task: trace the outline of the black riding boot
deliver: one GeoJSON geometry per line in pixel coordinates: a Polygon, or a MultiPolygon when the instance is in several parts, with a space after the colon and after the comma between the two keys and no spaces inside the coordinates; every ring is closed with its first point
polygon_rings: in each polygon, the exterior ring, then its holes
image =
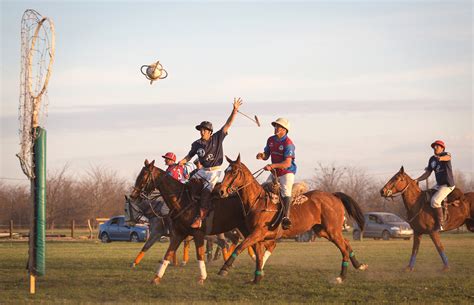
{"type": "Polygon", "coordinates": [[[444,225],[443,216],[443,209],[441,208],[436,208],[434,209],[435,213],[435,226],[434,231],[442,231],[444,230],[443,225],[444,225]]]}
{"type": "Polygon", "coordinates": [[[191,225],[192,228],[198,229],[202,226],[202,222],[205,218],[209,209],[211,198],[211,191],[206,188],[202,191],[200,201],[200,210],[198,214],[191,225]]]}
{"type": "Polygon", "coordinates": [[[290,197],[283,197],[284,213],[285,213],[283,218],[282,221],[282,228],[285,230],[289,229],[291,227],[290,212],[290,206],[292,199],[291,195],[290,197]]]}

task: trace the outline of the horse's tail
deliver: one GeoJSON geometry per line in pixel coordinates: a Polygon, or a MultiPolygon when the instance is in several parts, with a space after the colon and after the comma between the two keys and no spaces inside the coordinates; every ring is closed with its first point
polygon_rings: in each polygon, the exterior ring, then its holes
{"type": "Polygon", "coordinates": [[[332,193],[341,200],[349,216],[353,218],[362,230],[364,227],[365,223],[365,219],[362,211],[360,207],[356,201],[354,199],[347,195],[341,192],[332,193]]]}

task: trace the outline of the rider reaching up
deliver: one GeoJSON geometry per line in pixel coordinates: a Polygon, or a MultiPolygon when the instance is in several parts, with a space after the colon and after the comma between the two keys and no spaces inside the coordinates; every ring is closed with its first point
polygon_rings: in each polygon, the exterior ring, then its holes
{"type": "Polygon", "coordinates": [[[231,114],[222,128],[215,133],[213,133],[213,127],[211,123],[207,121],[203,121],[198,125],[195,128],[200,131],[201,138],[193,142],[189,153],[178,163],[182,165],[191,160],[194,155],[197,155],[200,163],[202,167],[195,175],[198,179],[202,179],[204,183],[204,188],[201,194],[199,215],[196,216],[194,221],[191,226],[193,228],[200,228],[202,224],[202,220],[205,218],[210,207],[211,197],[211,193],[219,178],[221,171],[221,166],[223,162],[223,142],[242,102],[241,98],[234,98],[233,109],[231,114]]]}

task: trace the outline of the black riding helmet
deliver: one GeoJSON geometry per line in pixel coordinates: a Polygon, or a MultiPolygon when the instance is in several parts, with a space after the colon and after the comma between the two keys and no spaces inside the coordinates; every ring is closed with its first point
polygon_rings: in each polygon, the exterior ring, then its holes
{"type": "Polygon", "coordinates": [[[195,128],[200,131],[202,127],[203,128],[206,129],[212,132],[213,132],[213,128],[212,123],[211,123],[207,121],[205,121],[201,122],[199,125],[198,124],[195,128]]]}

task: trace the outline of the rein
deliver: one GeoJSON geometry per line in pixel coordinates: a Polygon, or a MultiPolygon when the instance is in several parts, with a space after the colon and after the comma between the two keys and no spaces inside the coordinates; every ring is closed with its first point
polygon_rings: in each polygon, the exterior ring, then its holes
{"type": "MultiPolygon", "coordinates": [[[[148,176],[146,182],[142,188],[138,189],[137,187],[133,187],[134,190],[140,193],[140,198],[150,200],[156,199],[159,196],[150,196],[146,194],[143,190],[148,188],[151,180],[153,189],[152,192],[157,189],[155,178],[151,170],[147,168],[148,176]]],[[[178,211],[174,206],[170,211],[168,215],[172,220],[174,220],[181,215],[193,205],[189,204],[182,208],[178,211]],[[178,213],[175,215],[171,215],[176,212],[178,213]]],[[[188,192],[183,184],[180,192],[174,192],[164,193],[160,191],[161,196],[165,195],[169,196],[179,194],[177,201],[181,201],[182,196],[184,192],[188,193],[188,192]]],[[[149,204],[152,211],[157,217],[165,217],[160,213],[155,211],[152,206],[149,200],[149,204]]]]}
{"type": "MultiPolygon", "coordinates": [[[[241,204],[244,217],[246,218],[249,214],[252,209],[256,204],[261,197],[262,192],[261,191],[255,200],[249,207],[248,211],[246,211],[245,206],[241,197],[239,191],[245,188],[249,185],[253,183],[253,181],[251,181],[246,184],[239,187],[235,189],[231,188],[237,178],[236,174],[227,188],[228,192],[230,189],[234,194],[236,192],[239,198],[241,204]]],[[[258,178],[265,170],[262,168],[252,173],[252,176],[254,176],[254,179],[258,178]]]]}
{"type": "Polygon", "coordinates": [[[404,189],[396,193],[392,193],[392,190],[390,190],[388,191],[388,195],[385,197],[389,198],[393,198],[392,199],[402,195],[408,188],[413,181],[414,183],[414,180],[413,180],[409,182],[408,182],[406,186],[405,185],[404,189]]]}
{"type": "MultiPolygon", "coordinates": [[[[389,194],[387,197],[392,199],[393,201],[393,198],[403,195],[410,185],[412,183],[416,181],[414,180],[410,180],[412,181],[408,182],[404,189],[394,194],[393,194],[391,190],[389,190],[389,194]]],[[[406,219],[407,222],[410,223],[420,214],[423,208],[423,202],[422,202],[419,209],[415,215],[409,219],[406,219]]]]}

